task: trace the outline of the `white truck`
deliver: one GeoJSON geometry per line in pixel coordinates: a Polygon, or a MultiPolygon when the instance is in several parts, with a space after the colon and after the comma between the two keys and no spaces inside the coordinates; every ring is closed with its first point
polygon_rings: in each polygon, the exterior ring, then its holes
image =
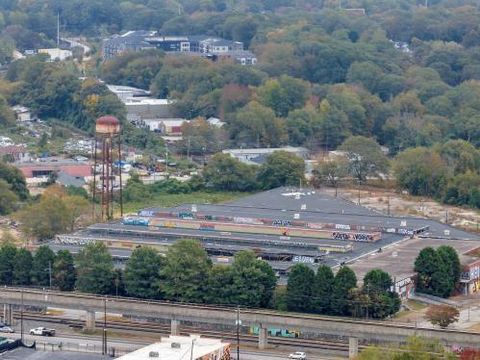
{"type": "Polygon", "coordinates": [[[307,359],[306,353],[304,352],[297,352],[299,351],[292,353],[289,355],[289,359],[302,360],[307,359]]]}
{"type": "Polygon", "coordinates": [[[50,329],[43,327],[39,327],[32,329],[29,331],[30,335],[47,336],[54,336],[55,334],[55,329],[50,329]]]}

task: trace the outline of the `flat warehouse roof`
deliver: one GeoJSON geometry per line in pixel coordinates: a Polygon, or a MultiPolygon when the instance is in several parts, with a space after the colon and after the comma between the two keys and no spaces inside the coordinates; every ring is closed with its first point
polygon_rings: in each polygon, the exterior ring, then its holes
{"type": "Polygon", "coordinates": [[[398,281],[414,274],[414,263],[416,258],[421,250],[426,247],[431,247],[436,248],[442,245],[448,245],[453,247],[458,252],[459,256],[475,248],[480,247],[480,241],[456,240],[435,239],[427,238],[416,238],[403,241],[393,245],[384,250],[380,253],[374,253],[360,259],[349,265],[355,272],[359,280],[362,279],[367,272],[373,269],[381,269],[388,272],[392,277],[396,277],[398,281]]]}
{"type": "MultiPolygon", "coordinates": [[[[453,227],[434,220],[416,217],[406,217],[388,216],[369,209],[338,197],[334,197],[317,190],[286,187],[281,187],[249,196],[227,203],[218,205],[195,205],[198,213],[221,216],[265,218],[294,220],[294,214],[299,214],[299,221],[354,225],[359,225],[391,228],[397,228],[401,227],[402,222],[406,222],[406,229],[419,229],[429,225],[428,235],[438,237],[449,237],[454,238],[480,240],[480,236],[453,227]],[[451,235],[445,236],[445,230],[449,231],[451,235]],[[305,205],[304,211],[301,206],[305,205]]],[[[177,211],[191,211],[192,204],[185,204],[171,208],[148,208],[144,211],[162,212],[177,211]]]]}

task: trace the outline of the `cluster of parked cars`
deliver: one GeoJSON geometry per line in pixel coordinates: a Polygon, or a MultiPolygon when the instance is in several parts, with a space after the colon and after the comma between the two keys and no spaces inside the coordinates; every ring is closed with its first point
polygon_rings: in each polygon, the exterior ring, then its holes
{"type": "MultiPolygon", "coordinates": [[[[43,327],[39,327],[31,329],[30,328],[29,334],[31,335],[46,336],[54,336],[55,334],[55,329],[51,329],[43,327]]],[[[6,325],[6,324],[0,322],[0,333],[14,333],[15,331],[11,327],[6,325]]]]}

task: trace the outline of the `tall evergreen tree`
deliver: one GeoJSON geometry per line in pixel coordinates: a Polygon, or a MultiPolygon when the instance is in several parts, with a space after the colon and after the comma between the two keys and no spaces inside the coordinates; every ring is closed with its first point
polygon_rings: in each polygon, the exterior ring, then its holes
{"type": "Polygon", "coordinates": [[[304,264],[298,264],[293,266],[288,277],[286,299],[288,309],[292,311],[307,312],[312,311],[313,290],[315,275],[314,271],[304,264]]]}
{"type": "Polygon", "coordinates": [[[349,303],[350,291],[357,286],[357,279],[355,274],[348,266],[343,266],[337,273],[335,277],[334,283],[332,303],[332,310],[334,314],[339,315],[349,315],[351,307],[349,303]]]}
{"type": "Polygon", "coordinates": [[[313,291],[313,311],[320,314],[330,314],[332,311],[331,307],[334,285],[334,275],[330,267],[326,265],[321,265],[318,269],[315,278],[314,286],[313,291]]]}
{"type": "Polygon", "coordinates": [[[11,285],[13,282],[13,273],[15,261],[15,258],[17,251],[16,247],[10,243],[4,243],[0,248],[0,284],[5,285],[11,285]]]}

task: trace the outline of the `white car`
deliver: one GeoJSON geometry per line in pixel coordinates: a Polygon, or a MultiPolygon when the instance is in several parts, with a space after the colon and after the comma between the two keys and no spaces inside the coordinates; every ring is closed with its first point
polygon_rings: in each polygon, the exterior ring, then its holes
{"type": "Polygon", "coordinates": [[[0,329],[0,333],[14,333],[14,331],[11,327],[4,325],[6,326],[1,326],[0,329]]]}
{"type": "Polygon", "coordinates": [[[289,355],[289,359],[298,359],[302,360],[307,359],[307,356],[305,352],[297,352],[299,351],[292,353],[289,355]]]}
{"type": "Polygon", "coordinates": [[[43,327],[36,327],[38,328],[31,329],[29,332],[30,335],[50,336],[54,336],[55,335],[55,331],[54,329],[50,329],[43,327]]]}

